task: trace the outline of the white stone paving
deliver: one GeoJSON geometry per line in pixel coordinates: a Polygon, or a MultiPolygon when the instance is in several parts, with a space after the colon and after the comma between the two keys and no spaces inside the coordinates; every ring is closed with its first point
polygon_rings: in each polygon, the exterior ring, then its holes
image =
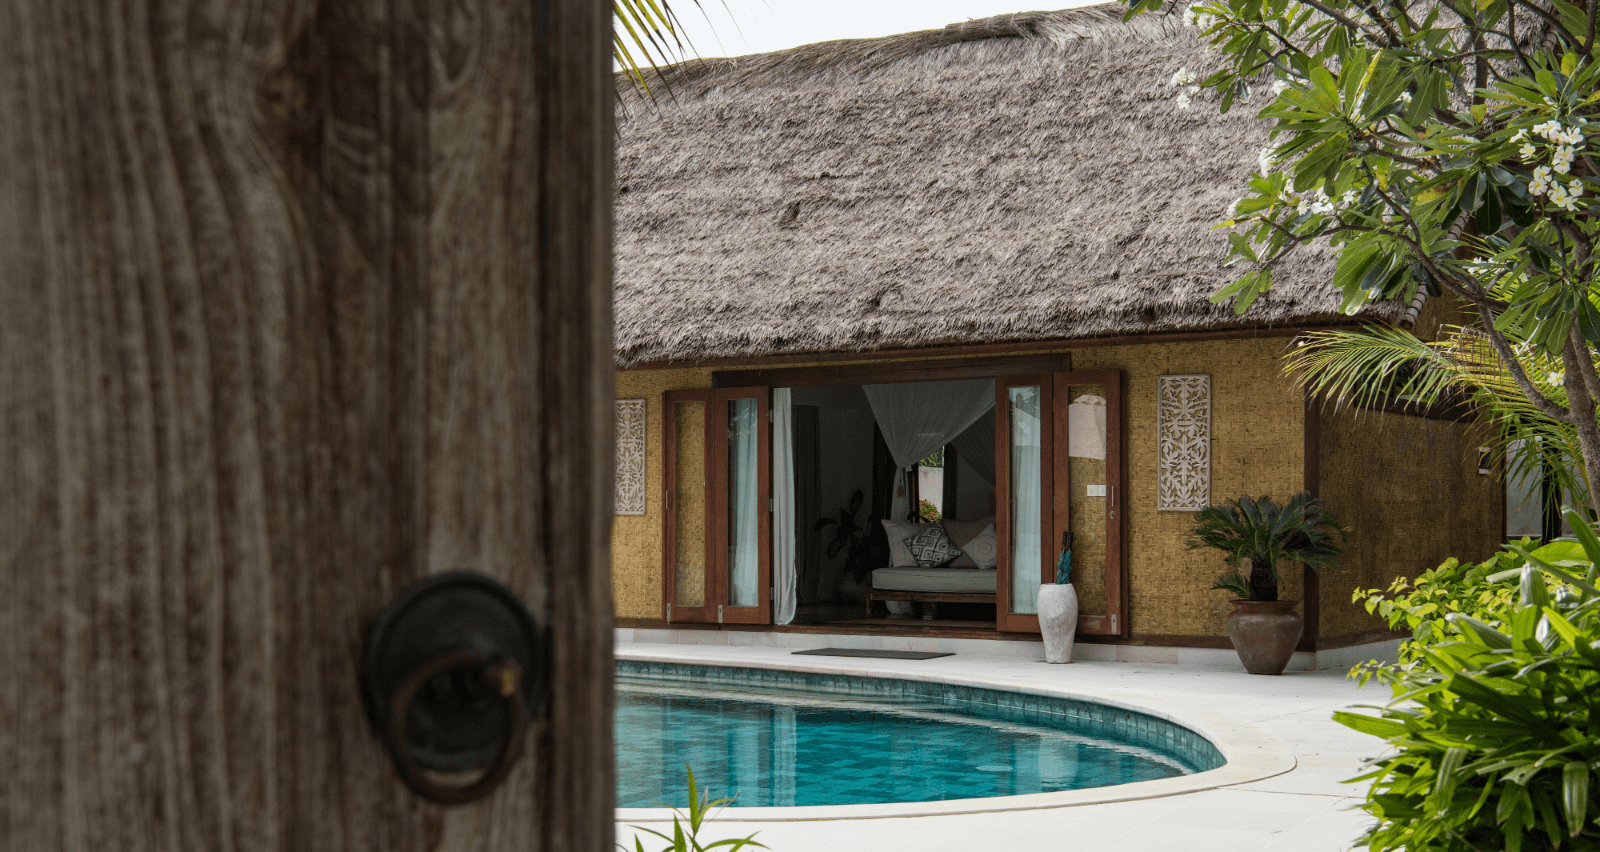
{"type": "MultiPolygon", "coordinates": [[[[976,852],[980,850],[1071,850],[1075,852],[1269,852],[1346,852],[1371,818],[1353,808],[1362,789],[1340,782],[1359,773],[1361,759],[1379,754],[1384,743],[1331,722],[1331,711],[1355,704],[1381,704],[1389,695],[1381,686],[1358,687],[1339,670],[1289,672],[1273,678],[1220,668],[1150,663],[1075,662],[1061,667],[1013,657],[987,657],[969,653],[923,661],[797,657],[787,648],[628,643],[618,645],[618,656],[762,667],[802,668],[811,663],[861,675],[1007,679],[1023,684],[1107,695],[1136,705],[1193,707],[1252,724],[1281,741],[1295,755],[1295,769],[1283,774],[1239,785],[1141,800],[1017,811],[932,816],[749,823],[737,821],[737,809],[726,809],[701,837],[703,841],[751,834],[776,852],[976,852]]],[[[631,819],[618,825],[618,841],[633,850],[633,823],[661,829],[662,824],[631,819]]],[[[645,848],[654,852],[664,844],[647,838],[645,848]]]]}

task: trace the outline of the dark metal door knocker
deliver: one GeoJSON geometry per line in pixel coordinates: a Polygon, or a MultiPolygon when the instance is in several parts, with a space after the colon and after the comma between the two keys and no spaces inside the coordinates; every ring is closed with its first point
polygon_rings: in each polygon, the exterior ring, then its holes
{"type": "Polygon", "coordinates": [[[436,802],[457,805],[488,795],[504,779],[519,756],[527,723],[542,712],[545,666],[533,616],[512,591],[494,579],[478,573],[463,571],[430,576],[410,585],[373,620],[366,632],[359,675],[361,696],[370,731],[385,745],[403,781],[416,793],[436,802]],[[476,779],[459,786],[440,776],[478,773],[476,779]]]}

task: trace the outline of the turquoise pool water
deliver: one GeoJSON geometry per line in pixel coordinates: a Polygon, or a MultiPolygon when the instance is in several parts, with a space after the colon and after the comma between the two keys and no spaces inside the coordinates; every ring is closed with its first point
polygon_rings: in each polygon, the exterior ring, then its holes
{"type": "Polygon", "coordinates": [[[1091,703],[973,688],[895,680],[645,663],[618,663],[616,717],[618,807],[682,806],[688,800],[684,764],[694,767],[698,785],[719,797],[738,794],[734,806],[802,806],[932,801],[1039,793],[1107,786],[1187,774],[1221,766],[1222,757],[1211,744],[1189,730],[1154,717],[1091,703]]]}

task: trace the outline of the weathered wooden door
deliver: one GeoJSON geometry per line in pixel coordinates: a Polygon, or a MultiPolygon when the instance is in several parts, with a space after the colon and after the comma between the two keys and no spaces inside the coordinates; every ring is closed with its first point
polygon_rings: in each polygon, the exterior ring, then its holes
{"type": "Polygon", "coordinates": [[[0,4],[0,587],[0,848],[11,850],[604,850],[612,848],[611,627],[607,556],[612,367],[609,273],[612,126],[609,5],[588,0],[130,0],[114,3],[22,1],[0,4]],[[489,799],[453,809],[424,803],[405,789],[363,722],[355,675],[363,627],[403,586],[428,574],[465,567],[494,575],[520,594],[550,633],[550,701],[510,779],[489,799]]]}

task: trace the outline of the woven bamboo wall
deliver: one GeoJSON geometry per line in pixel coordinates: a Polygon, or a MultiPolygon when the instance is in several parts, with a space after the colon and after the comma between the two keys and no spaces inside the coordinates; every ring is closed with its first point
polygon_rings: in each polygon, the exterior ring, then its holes
{"type": "MultiPolygon", "coordinates": [[[[1226,636],[1227,593],[1208,588],[1225,567],[1221,555],[1209,550],[1187,550],[1182,544],[1196,516],[1191,512],[1157,511],[1157,378],[1162,375],[1204,373],[1212,376],[1212,501],[1267,494],[1280,501],[1302,489],[1304,434],[1302,395],[1282,376],[1277,359],[1287,341],[1281,338],[1125,346],[1080,350],[1073,355],[1075,370],[1121,369],[1124,374],[1124,409],[1131,632],[1136,636],[1226,636]]],[[[1299,600],[1302,588],[1299,568],[1287,569],[1280,597],[1299,600]]]]}
{"type": "MultiPolygon", "coordinates": [[[[663,614],[662,562],[663,524],[662,486],[663,394],[665,390],[708,388],[711,384],[711,369],[681,369],[672,370],[618,371],[617,376],[617,397],[625,399],[643,398],[646,402],[646,510],[644,515],[619,515],[614,517],[612,536],[612,581],[616,616],[636,618],[661,618],[663,614]]],[[[679,491],[680,506],[686,497],[701,498],[704,486],[700,489],[679,491]]],[[[693,475],[680,478],[686,483],[694,480],[693,475]]]]}
{"type": "Polygon", "coordinates": [[[1476,562],[1498,549],[1503,531],[1502,485],[1498,475],[1478,475],[1476,448],[1491,438],[1484,427],[1402,415],[1344,411],[1320,415],[1320,493],[1349,530],[1345,570],[1321,577],[1320,637],[1346,637],[1384,628],[1383,623],[1350,600],[1354,588],[1386,587],[1397,575],[1411,578],[1452,556],[1476,562]]]}

